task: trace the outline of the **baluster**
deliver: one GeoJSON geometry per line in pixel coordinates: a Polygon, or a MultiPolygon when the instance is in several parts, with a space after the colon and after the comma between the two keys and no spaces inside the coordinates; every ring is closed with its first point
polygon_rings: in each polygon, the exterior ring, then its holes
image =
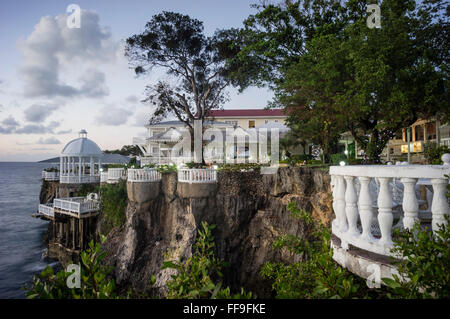
{"type": "Polygon", "coordinates": [[[406,229],[412,229],[415,222],[419,220],[418,215],[418,201],[415,192],[415,186],[417,182],[418,178],[401,178],[401,182],[402,182],[404,186],[404,190],[402,206],[404,211],[403,224],[406,229]]]}
{"type": "Polygon", "coordinates": [[[372,200],[370,191],[370,187],[369,187],[371,179],[370,177],[359,177],[360,186],[359,201],[359,211],[361,222],[362,227],[362,231],[361,238],[367,241],[372,242],[374,239],[371,233],[371,226],[373,219],[372,200]]]}
{"type": "Polygon", "coordinates": [[[432,212],[432,230],[436,232],[439,228],[439,225],[446,225],[447,223],[444,216],[449,214],[449,208],[448,201],[446,196],[447,190],[446,190],[448,183],[448,179],[431,179],[431,183],[433,187],[433,197],[431,210],[432,212]]]}
{"type": "Polygon", "coordinates": [[[378,178],[380,187],[378,198],[378,217],[379,225],[381,233],[381,237],[379,243],[386,247],[390,247],[393,245],[391,233],[392,225],[393,221],[392,208],[392,195],[389,187],[389,183],[392,178],[384,177],[378,178]]]}
{"type": "Polygon", "coordinates": [[[336,176],[337,185],[335,186],[337,187],[336,194],[336,202],[337,200],[336,209],[337,207],[336,214],[338,220],[339,230],[339,231],[343,233],[347,231],[348,227],[347,222],[345,211],[345,205],[346,207],[345,198],[345,184],[343,176],[336,176]]]}
{"type": "Polygon", "coordinates": [[[345,176],[346,183],[345,200],[345,210],[349,228],[348,227],[348,232],[353,236],[360,235],[357,227],[358,217],[357,197],[354,185],[354,181],[355,177],[353,176],[345,176]]]}
{"type": "Polygon", "coordinates": [[[333,221],[334,224],[339,225],[339,222],[337,216],[337,184],[336,177],[335,175],[331,175],[331,180],[330,184],[332,188],[332,196],[333,200],[332,204],[333,210],[335,213],[336,218],[333,221]]]}

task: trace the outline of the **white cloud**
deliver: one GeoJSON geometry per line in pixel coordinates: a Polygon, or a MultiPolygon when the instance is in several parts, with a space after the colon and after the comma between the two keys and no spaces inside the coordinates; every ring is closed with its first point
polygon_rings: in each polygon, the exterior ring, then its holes
{"type": "Polygon", "coordinates": [[[20,125],[10,114],[9,117],[5,119],[1,122],[4,126],[16,127],[20,125]]]}
{"type": "Polygon", "coordinates": [[[107,95],[108,91],[105,87],[105,76],[101,71],[91,69],[93,64],[105,63],[115,58],[115,52],[118,46],[112,41],[110,31],[100,26],[97,13],[83,10],[81,15],[82,27],[78,29],[69,29],[66,24],[67,14],[56,16],[58,17],[46,16],[42,17],[40,21],[35,27],[33,31],[20,45],[23,55],[20,71],[25,85],[24,90],[25,96],[32,97],[54,97],[58,96],[67,97],[75,96],[98,97],[107,95]],[[66,83],[62,78],[66,69],[75,69],[79,72],[84,72],[84,76],[80,77],[78,83],[66,83]]]}
{"type": "Polygon", "coordinates": [[[128,119],[132,114],[132,112],[126,109],[120,108],[113,106],[106,106],[102,108],[98,114],[95,119],[98,124],[107,125],[121,125],[126,123],[128,119]]]}
{"type": "Polygon", "coordinates": [[[47,145],[52,145],[61,144],[61,142],[57,139],[54,137],[50,137],[45,139],[41,138],[36,142],[36,144],[47,145]]]}
{"type": "Polygon", "coordinates": [[[25,118],[27,121],[36,123],[38,122],[42,122],[50,116],[52,112],[59,108],[58,107],[58,106],[51,104],[46,105],[38,104],[33,104],[24,111],[25,118]]]}

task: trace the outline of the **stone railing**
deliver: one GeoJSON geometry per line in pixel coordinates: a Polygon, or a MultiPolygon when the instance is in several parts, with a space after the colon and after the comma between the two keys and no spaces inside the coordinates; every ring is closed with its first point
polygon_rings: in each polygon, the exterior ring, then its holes
{"type": "Polygon", "coordinates": [[[45,216],[54,217],[54,209],[52,205],[53,204],[40,204],[38,210],[39,213],[45,215],[45,216]]]}
{"type": "Polygon", "coordinates": [[[78,175],[63,175],[61,176],[60,177],[60,183],[76,184],[85,183],[99,183],[100,181],[100,175],[81,175],[81,177],[78,175]]]}
{"type": "Polygon", "coordinates": [[[58,172],[52,172],[42,171],[42,178],[47,181],[59,181],[60,178],[59,177],[60,173],[58,172]]]}
{"type": "Polygon", "coordinates": [[[67,198],[55,199],[53,203],[53,208],[59,210],[76,214],[80,217],[83,214],[94,212],[98,211],[100,209],[100,205],[99,201],[95,200],[89,200],[83,197],[74,197],[72,198],[67,198]]]}
{"type": "Polygon", "coordinates": [[[121,179],[126,179],[127,177],[127,170],[124,168],[109,168],[107,172],[108,175],[107,180],[108,183],[116,183],[121,179]]]}
{"type": "Polygon", "coordinates": [[[399,180],[403,185],[403,198],[401,206],[403,217],[401,227],[411,229],[415,222],[419,220],[419,204],[415,189],[418,179],[430,179],[429,186],[433,193],[431,207],[432,220],[431,224],[433,230],[438,229],[438,225],[445,223],[444,215],[449,214],[449,204],[446,196],[449,179],[443,175],[450,174],[450,166],[447,162],[450,154],[443,155],[444,165],[402,165],[398,166],[386,165],[348,166],[334,166],[330,168],[333,190],[333,207],[336,217],[332,223],[332,233],[340,239],[342,248],[347,249],[349,244],[358,248],[382,255],[391,255],[390,250],[393,246],[392,233],[394,219],[393,210],[393,200],[392,179],[399,180]],[[380,189],[374,195],[370,188],[371,179],[375,179],[380,189]],[[358,196],[357,194],[356,181],[360,183],[358,196]],[[379,234],[375,234],[374,229],[379,229],[379,234]]]}
{"type": "Polygon", "coordinates": [[[213,183],[217,182],[217,170],[213,169],[179,169],[178,172],[178,182],[193,183],[213,183]]]}
{"type": "Polygon", "coordinates": [[[131,182],[152,182],[161,180],[161,174],[155,169],[157,168],[145,168],[143,169],[128,169],[128,181],[131,182]]]}

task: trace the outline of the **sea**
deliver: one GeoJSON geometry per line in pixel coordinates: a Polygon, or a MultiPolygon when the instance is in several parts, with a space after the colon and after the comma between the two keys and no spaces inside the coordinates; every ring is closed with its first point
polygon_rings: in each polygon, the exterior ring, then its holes
{"type": "Polygon", "coordinates": [[[41,177],[43,169],[53,165],[46,163],[16,162],[0,162],[0,299],[25,298],[25,291],[23,287],[30,284],[34,275],[39,273],[48,265],[54,267],[57,262],[42,258],[46,248],[42,239],[49,222],[30,216],[38,210],[40,189],[42,182],[41,177]]]}

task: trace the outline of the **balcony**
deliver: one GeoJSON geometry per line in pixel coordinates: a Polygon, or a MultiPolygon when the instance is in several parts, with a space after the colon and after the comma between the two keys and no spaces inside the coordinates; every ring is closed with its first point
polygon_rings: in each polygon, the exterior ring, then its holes
{"type": "Polygon", "coordinates": [[[97,213],[100,209],[100,203],[98,200],[81,197],[74,197],[72,198],[65,198],[55,199],[53,203],[53,207],[54,211],[58,213],[65,214],[80,218],[85,217],[90,217],[93,213],[97,213]]]}
{"type": "Polygon", "coordinates": [[[42,171],[42,179],[46,180],[47,181],[59,181],[59,177],[60,173],[58,172],[52,172],[42,171]]]}
{"type": "Polygon", "coordinates": [[[64,175],[60,176],[60,183],[75,184],[94,183],[99,183],[100,181],[100,175],[64,175]]]}
{"type": "Polygon", "coordinates": [[[382,260],[386,265],[389,256],[400,258],[402,256],[393,256],[390,249],[393,247],[392,232],[394,228],[411,229],[417,220],[424,226],[430,224],[433,231],[438,230],[438,225],[445,223],[445,215],[449,214],[449,204],[446,196],[449,179],[443,175],[450,175],[450,154],[443,155],[444,165],[404,165],[332,166],[330,170],[333,193],[333,207],[336,217],[332,223],[332,233],[336,240],[332,244],[334,252],[333,258],[343,266],[363,277],[367,278],[367,271],[360,269],[361,264],[370,260],[374,262],[382,260]],[[418,199],[417,192],[420,184],[426,186],[429,192],[428,205],[431,209],[419,210],[425,200],[418,199]],[[402,193],[401,201],[397,201],[399,189],[402,193]],[[356,254],[360,254],[358,258],[353,258],[356,254]]]}
{"type": "Polygon", "coordinates": [[[178,180],[179,182],[190,183],[213,183],[217,182],[217,170],[213,169],[181,169],[179,170],[178,171],[178,180]]]}
{"type": "Polygon", "coordinates": [[[145,168],[143,169],[128,169],[128,181],[131,182],[153,182],[161,180],[161,174],[155,169],[157,168],[145,168]]]}
{"type": "Polygon", "coordinates": [[[45,217],[52,218],[50,219],[54,218],[54,209],[52,204],[40,204],[38,208],[38,212],[39,214],[44,216],[45,217]]]}

